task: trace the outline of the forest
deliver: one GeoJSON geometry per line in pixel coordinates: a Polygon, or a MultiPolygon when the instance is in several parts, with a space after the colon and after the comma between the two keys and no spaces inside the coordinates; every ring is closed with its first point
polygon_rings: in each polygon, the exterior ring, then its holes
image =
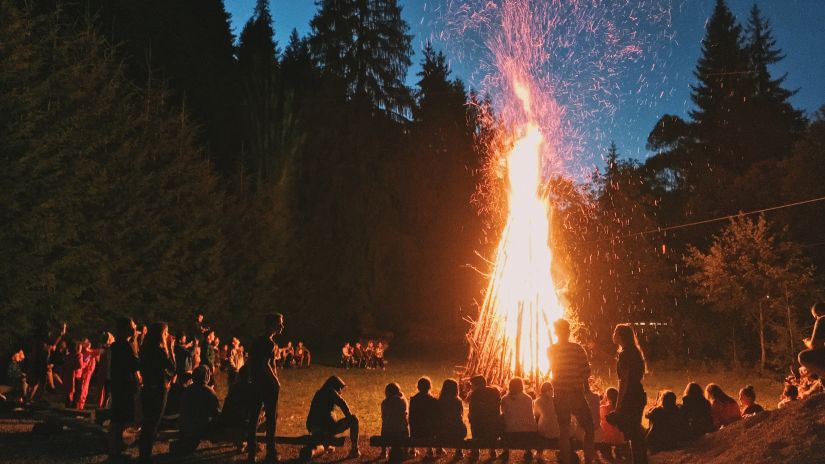
{"type": "MultiPolygon", "coordinates": [[[[108,329],[118,314],[185,325],[198,310],[229,334],[250,335],[259,329],[263,313],[284,312],[289,334],[322,348],[356,336],[392,336],[394,345],[421,350],[460,345],[482,298],[489,262],[502,227],[504,181],[498,171],[504,128],[488,95],[479,94],[451,73],[448,57],[430,44],[416,51],[398,0],[319,0],[306,37],[294,31],[285,45],[274,42],[277,14],[262,0],[238,36],[233,36],[223,0],[0,0],[0,319],[0,347],[7,348],[64,320],[77,334],[92,335],[108,329]],[[414,87],[405,84],[413,60],[421,64],[414,87]]],[[[635,322],[652,358],[674,355],[778,368],[789,364],[812,323],[807,308],[820,297],[825,260],[825,109],[809,115],[790,104],[794,93],[772,69],[784,56],[767,19],[755,6],[747,18],[735,18],[723,0],[719,0],[708,22],[691,92],[692,109],[685,117],[665,115],[650,129],[645,160],[627,159],[615,148],[592,156],[605,161],[586,183],[558,176],[547,180],[556,260],[553,271],[564,284],[564,299],[578,324],[577,337],[597,353],[609,357],[611,329],[617,322],[635,322]]]]}

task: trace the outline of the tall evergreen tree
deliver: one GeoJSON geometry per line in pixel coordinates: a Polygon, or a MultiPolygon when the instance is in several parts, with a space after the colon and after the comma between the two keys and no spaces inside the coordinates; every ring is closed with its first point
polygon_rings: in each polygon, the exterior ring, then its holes
{"type": "Polygon", "coordinates": [[[317,0],[319,10],[311,22],[312,31],[310,45],[315,59],[327,77],[337,83],[348,98],[364,99],[375,107],[396,114],[403,114],[410,108],[411,100],[404,82],[410,62],[412,36],[408,33],[410,28],[401,16],[402,9],[396,0],[317,0]]]}

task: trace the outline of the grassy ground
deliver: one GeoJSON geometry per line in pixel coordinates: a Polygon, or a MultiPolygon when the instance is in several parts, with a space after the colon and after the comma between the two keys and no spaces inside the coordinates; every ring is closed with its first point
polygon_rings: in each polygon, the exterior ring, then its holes
{"type": "MultiPolygon", "coordinates": [[[[393,359],[386,371],[366,370],[345,370],[335,366],[315,365],[310,369],[294,369],[281,372],[282,390],[279,405],[278,435],[301,435],[306,433],[304,423],[307,411],[313,394],[330,375],[339,375],[348,385],[343,394],[351,408],[361,419],[363,462],[375,462],[378,457],[377,451],[366,447],[366,437],[380,433],[380,403],[383,399],[383,389],[388,382],[398,382],[407,398],[414,393],[417,380],[422,375],[430,376],[437,391],[445,378],[455,376],[455,365],[461,361],[429,360],[401,360],[393,359]]],[[[105,462],[105,449],[100,441],[90,436],[71,431],[36,437],[30,432],[34,421],[24,418],[0,417],[0,462],[19,463],[54,463],[58,462],[89,463],[105,462]]],[[[703,386],[710,382],[719,383],[725,391],[735,397],[742,385],[752,384],[756,387],[761,403],[769,409],[774,408],[782,386],[780,379],[750,371],[689,367],[669,368],[663,365],[653,365],[645,382],[650,404],[655,400],[657,391],[664,389],[674,390],[680,395],[687,381],[696,381],[703,386]]],[[[229,445],[203,446],[194,457],[186,459],[186,463],[208,463],[239,462],[243,459],[229,445]]],[[[182,462],[180,458],[167,455],[168,445],[160,443],[155,452],[161,454],[160,463],[182,462]]],[[[601,386],[615,385],[615,380],[608,369],[603,369],[603,376],[596,381],[601,386]]],[[[335,462],[343,458],[347,448],[322,458],[317,462],[335,462]]],[[[282,446],[281,457],[294,459],[298,451],[297,447],[282,446]]],[[[517,461],[514,455],[510,461],[517,461]]]]}

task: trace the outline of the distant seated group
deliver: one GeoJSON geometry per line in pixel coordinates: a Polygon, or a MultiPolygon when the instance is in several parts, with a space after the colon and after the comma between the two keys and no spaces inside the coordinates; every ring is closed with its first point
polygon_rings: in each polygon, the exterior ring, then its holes
{"type": "Polygon", "coordinates": [[[300,340],[294,347],[292,342],[290,341],[283,347],[278,347],[277,343],[274,348],[277,350],[276,359],[277,366],[280,368],[291,368],[295,367],[299,368],[303,367],[308,369],[311,365],[311,354],[308,348],[300,340]]]}
{"type": "Polygon", "coordinates": [[[348,342],[342,347],[340,365],[346,369],[354,368],[371,369],[379,369],[384,370],[386,367],[385,353],[388,346],[382,341],[377,341],[369,340],[363,347],[361,342],[357,342],[353,345],[348,342]]]}

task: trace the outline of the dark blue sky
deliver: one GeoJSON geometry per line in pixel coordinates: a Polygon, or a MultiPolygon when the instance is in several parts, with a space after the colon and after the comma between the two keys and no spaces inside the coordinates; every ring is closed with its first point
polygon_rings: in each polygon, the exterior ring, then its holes
{"type": "MultiPolygon", "coordinates": [[[[592,134],[587,144],[593,150],[601,150],[611,139],[615,140],[623,156],[642,158],[646,157],[645,141],[650,130],[662,114],[669,113],[684,116],[691,106],[689,85],[695,82],[692,74],[699,54],[705,23],[716,0],[658,0],[664,4],[670,4],[672,20],[669,26],[660,24],[655,27],[667,28],[668,39],[648,46],[656,48],[656,71],[642,71],[649,84],[637,93],[634,88],[635,77],[619,83],[620,87],[626,87],[626,95],[616,100],[617,110],[612,117],[600,117],[584,128],[585,134],[592,134]]],[[[810,114],[825,104],[825,0],[756,0],[757,4],[771,21],[778,44],[788,57],[774,68],[775,75],[788,74],[786,86],[800,91],[791,101],[810,114]]],[[[413,44],[417,54],[407,82],[413,85],[422,43],[444,28],[444,23],[432,12],[449,1],[455,4],[457,0],[401,0],[405,17],[415,35],[413,44]]],[[[302,36],[309,31],[309,22],[316,9],[314,0],[270,0],[277,40],[283,47],[291,30],[296,27],[302,36]]],[[[458,45],[454,42],[444,43],[436,42],[436,46],[444,49],[453,66],[454,74],[473,87],[479,87],[478,63],[466,58],[461,62],[456,58],[464,55],[452,49],[458,45]]],[[[253,9],[256,0],[225,0],[227,9],[232,16],[232,26],[237,37],[253,9]]],[[[741,22],[745,22],[754,0],[728,0],[728,4],[741,22]]],[[[582,164],[599,163],[597,155],[582,164]]]]}

